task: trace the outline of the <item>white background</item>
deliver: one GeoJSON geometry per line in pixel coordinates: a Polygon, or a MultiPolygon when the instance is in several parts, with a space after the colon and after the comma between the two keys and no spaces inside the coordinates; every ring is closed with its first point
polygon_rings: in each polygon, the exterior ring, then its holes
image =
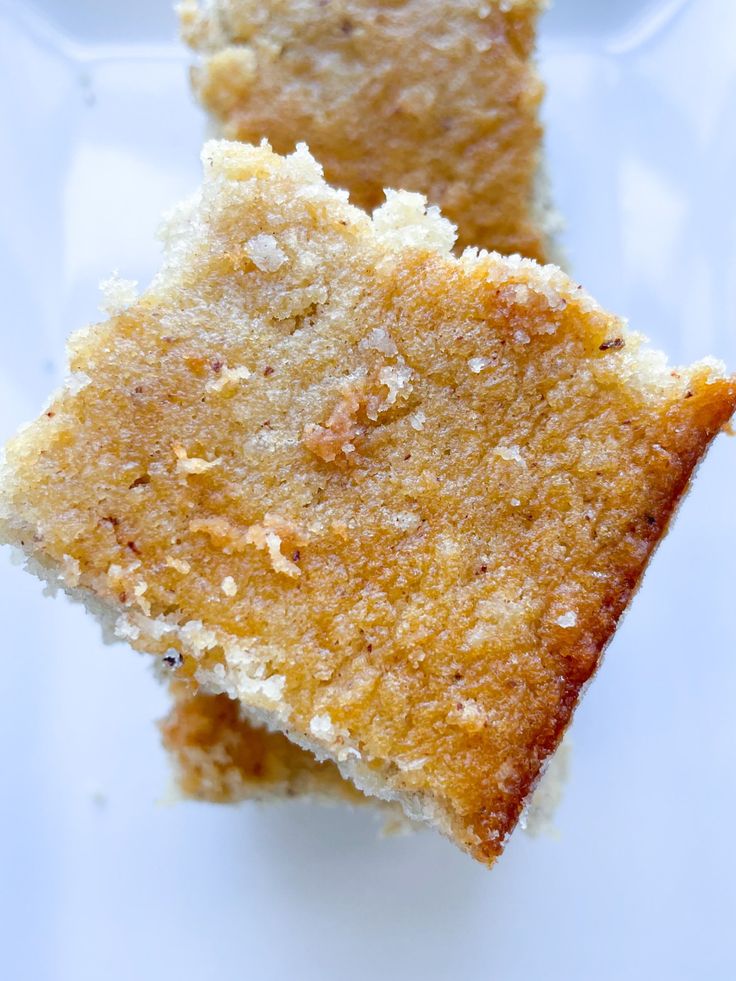
{"type": "MultiPolygon", "coordinates": [[[[272,808],[161,804],[170,778],[152,721],[166,708],[145,660],[122,647],[103,648],[96,624],[64,600],[43,599],[40,585],[0,555],[0,608],[4,638],[0,676],[0,977],[37,981],[241,979],[526,979],[679,981],[736,978],[736,845],[734,841],[736,706],[736,442],[719,438],[575,721],[572,775],[558,816],[559,840],[516,837],[490,874],[432,833],[379,841],[371,816],[295,803],[272,808]]],[[[203,120],[186,87],[187,55],[177,42],[168,0],[0,0],[0,120],[2,195],[0,230],[0,438],[33,415],[63,373],[63,341],[70,330],[97,316],[96,283],[114,270],[145,283],[157,266],[157,216],[196,185],[203,120]]],[[[678,362],[714,353],[736,368],[736,4],[728,0],[625,1],[559,0],[542,25],[541,64],[549,89],[545,110],[554,197],[567,222],[564,242],[574,274],[605,304],[628,317],[678,362]]]]}

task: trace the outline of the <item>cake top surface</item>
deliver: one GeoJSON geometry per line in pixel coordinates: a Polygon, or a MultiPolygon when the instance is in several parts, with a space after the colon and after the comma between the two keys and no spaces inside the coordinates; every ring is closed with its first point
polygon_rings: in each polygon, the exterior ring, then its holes
{"type": "Polygon", "coordinates": [[[299,141],[307,141],[331,184],[348,189],[353,202],[369,211],[381,203],[386,186],[423,192],[458,225],[460,243],[545,259],[548,253],[546,213],[539,173],[542,130],[538,114],[543,88],[533,66],[536,21],[543,4],[536,0],[458,0],[428,3],[423,0],[340,0],[326,4],[311,0],[221,0],[198,4],[194,0],[179,5],[183,36],[202,56],[192,75],[196,95],[221,126],[224,137],[255,143],[265,136],[279,153],[291,152],[299,141]]]}
{"type": "Polygon", "coordinates": [[[364,790],[401,801],[410,816],[429,820],[482,861],[493,862],[561,733],[698,460],[734,409],[736,383],[711,362],[673,371],[557,268],[470,250],[454,259],[452,225],[414,193],[394,192],[371,219],[326,185],[305,147],[284,159],[268,148],[218,142],[206,145],[203,190],[168,219],[164,268],[139,300],[118,289],[109,320],[78,333],[70,342],[70,382],[8,447],[0,512],[0,535],[24,548],[35,563],[117,619],[116,632],[141,649],[167,656],[178,676],[239,699],[244,710],[339,765],[364,790]]]}

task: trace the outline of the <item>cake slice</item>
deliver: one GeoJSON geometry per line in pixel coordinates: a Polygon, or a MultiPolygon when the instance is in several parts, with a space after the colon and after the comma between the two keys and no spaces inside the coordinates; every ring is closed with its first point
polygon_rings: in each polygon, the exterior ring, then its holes
{"type": "Polygon", "coordinates": [[[8,446],[0,499],[0,536],[25,550],[33,569],[85,601],[122,639],[161,658],[162,668],[210,693],[238,698],[242,712],[335,764],[360,790],[400,804],[411,818],[428,821],[483,863],[495,860],[569,719],[699,459],[736,405],[736,382],[711,361],[675,371],[556,268],[472,250],[453,258],[454,228],[416,194],[392,192],[371,219],[328,186],[305,147],[285,159],[268,148],[220,142],[206,145],[202,191],[170,218],[164,267],[140,299],[123,298],[115,315],[71,338],[69,383],[8,446]]]}
{"type": "MultiPolygon", "coordinates": [[[[253,142],[266,135],[280,152],[292,150],[297,140],[306,139],[326,168],[328,180],[349,190],[353,202],[369,209],[383,202],[383,187],[403,187],[428,193],[458,223],[461,242],[546,258],[550,253],[551,216],[542,195],[544,181],[539,178],[541,130],[538,113],[542,89],[532,63],[536,24],[543,2],[427,4],[358,2],[322,4],[219,0],[178,5],[183,36],[202,57],[192,73],[193,89],[227,136],[253,142]]],[[[177,760],[183,790],[191,783],[180,753],[177,760]]],[[[262,794],[262,784],[245,779],[240,788],[262,794]]],[[[254,735],[254,754],[262,751],[264,735],[254,735]]],[[[239,742],[247,739],[247,722],[239,721],[239,742]]],[[[287,770],[294,763],[290,749],[285,749],[287,770]]],[[[275,754],[284,741],[275,739],[270,751],[275,754]]]]}
{"type": "Polygon", "coordinates": [[[552,224],[540,172],[542,130],[538,110],[544,90],[533,65],[536,25],[544,0],[457,0],[428,3],[405,0],[309,0],[187,0],[178,6],[184,39],[202,56],[192,72],[193,89],[225,137],[255,143],[265,136],[279,153],[290,152],[298,141],[306,141],[324,166],[327,181],[350,192],[352,203],[370,211],[381,203],[386,186],[422,192],[458,226],[460,246],[477,246],[544,259],[551,257],[548,233],[552,224]]]}

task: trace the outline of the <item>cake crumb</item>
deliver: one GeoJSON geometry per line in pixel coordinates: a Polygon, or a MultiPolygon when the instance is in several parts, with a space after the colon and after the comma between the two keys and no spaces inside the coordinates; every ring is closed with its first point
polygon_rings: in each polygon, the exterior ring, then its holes
{"type": "Polygon", "coordinates": [[[234,387],[241,381],[247,380],[251,377],[252,373],[247,367],[242,366],[231,368],[224,366],[220,368],[215,378],[209,380],[206,385],[206,390],[215,393],[234,387]]]}
{"type": "Polygon", "coordinates": [[[334,740],[336,732],[330,714],[326,712],[312,716],[309,726],[310,732],[317,737],[323,740],[334,740]]]}
{"type": "Polygon", "coordinates": [[[354,440],[363,430],[357,420],[363,399],[362,394],[356,387],[345,389],[342,399],[335,406],[324,425],[309,423],[304,427],[302,439],[305,447],[325,462],[333,462],[348,444],[354,450],[354,440]]]}
{"type": "Polygon", "coordinates": [[[410,426],[416,431],[422,431],[424,427],[424,423],[426,422],[426,415],[422,409],[418,409],[409,416],[410,426]]]}
{"type": "Polygon", "coordinates": [[[479,704],[472,698],[458,700],[452,712],[450,717],[453,722],[460,725],[469,732],[478,732],[484,728],[486,721],[486,716],[479,704]]]}
{"type": "Polygon", "coordinates": [[[232,598],[237,594],[237,586],[233,577],[228,575],[222,580],[221,587],[223,593],[227,596],[232,598]]]}
{"type": "Polygon", "coordinates": [[[378,378],[381,384],[389,390],[380,411],[384,410],[394,404],[399,396],[406,398],[411,394],[412,388],[411,382],[412,372],[410,367],[400,362],[396,365],[389,365],[380,369],[378,378]]]}
{"type": "Polygon", "coordinates": [[[473,373],[478,374],[492,364],[492,360],[488,358],[477,356],[478,357],[473,357],[468,360],[468,366],[473,373]]]}
{"type": "Polygon", "coordinates": [[[176,469],[181,473],[190,474],[202,474],[220,465],[222,461],[218,457],[211,461],[197,457],[189,457],[184,447],[177,442],[172,448],[177,459],[176,469]]]}
{"type": "Polygon", "coordinates": [[[274,236],[269,234],[259,234],[250,239],[246,245],[245,251],[260,271],[275,272],[287,261],[287,257],[274,236]]]}
{"type": "Polygon", "coordinates": [[[565,629],[574,627],[577,623],[577,614],[573,611],[568,611],[556,619],[556,624],[565,629]]]}
{"type": "Polygon", "coordinates": [[[173,569],[183,575],[188,575],[191,570],[191,564],[185,560],[180,560],[170,556],[167,556],[165,560],[165,565],[168,567],[173,569]]]}
{"type": "Polygon", "coordinates": [[[395,357],[398,353],[396,345],[388,332],[382,328],[373,328],[366,337],[360,341],[359,347],[364,350],[376,350],[390,357],[395,357]]]}
{"type": "Polygon", "coordinates": [[[246,542],[253,545],[258,549],[267,551],[273,570],[293,578],[301,576],[301,570],[295,561],[286,557],[281,551],[282,538],[264,518],[264,523],[258,523],[251,526],[248,530],[245,537],[246,542]]]}
{"type": "Polygon", "coordinates": [[[494,448],[494,455],[506,461],[515,462],[523,466],[526,465],[521,453],[518,445],[514,444],[508,446],[498,446],[494,448]]]}

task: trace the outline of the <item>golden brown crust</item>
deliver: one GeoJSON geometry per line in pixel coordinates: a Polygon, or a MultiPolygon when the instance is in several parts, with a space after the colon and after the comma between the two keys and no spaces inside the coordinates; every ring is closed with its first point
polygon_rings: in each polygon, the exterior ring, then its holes
{"type": "Polygon", "coordinates": [[[185,3],[180,8],[183,36],[203,57],[191,76],[196,95],[221,125],[225,138],[256,142],[265,136],[278,152],[289,153],[298,141],[307,141],[331,184],[348,189],[354,204],[369,210],[381,204],[386,186],[422,192],[458,225],[460,246],[473,245],[508,253],[516,252],[545,261],[549,254],[543,214],[536,200],[542,131],[538,113],[543,88],[532,64],[536,22],[542,3],[535,0],[511,3],[475,0],[429,3],[424,0],[334,0],[328,4],[312,0],[217,0],[213,3],[185,3]]]}
{"type": "Polygon", "coordinates": [[[284,160],[263,147],[211,143],[202,194],[172,230],[166,269],[141,300],[71,342],[71,363],[77,382],[9,446],[0,531],[70,586],[81,588],[120,616],[117,630],[141,650],[182,654],[180,673],[211,693],[225,692],[305,746],[330,756],[362,789],[401,801],[410,815],[430,820],[483,862],[494,860],[560,734],[701,455],[735,408],[736,382],[706,363],[673,373],[640,347],[640,340],[553,267],[473,253],[454,260],[446,224],[411,195],[395,194],[371,221],[324,185],[304,151],[284,160]],[[320,426],[330,443],[310,439],[320,426]]]}

